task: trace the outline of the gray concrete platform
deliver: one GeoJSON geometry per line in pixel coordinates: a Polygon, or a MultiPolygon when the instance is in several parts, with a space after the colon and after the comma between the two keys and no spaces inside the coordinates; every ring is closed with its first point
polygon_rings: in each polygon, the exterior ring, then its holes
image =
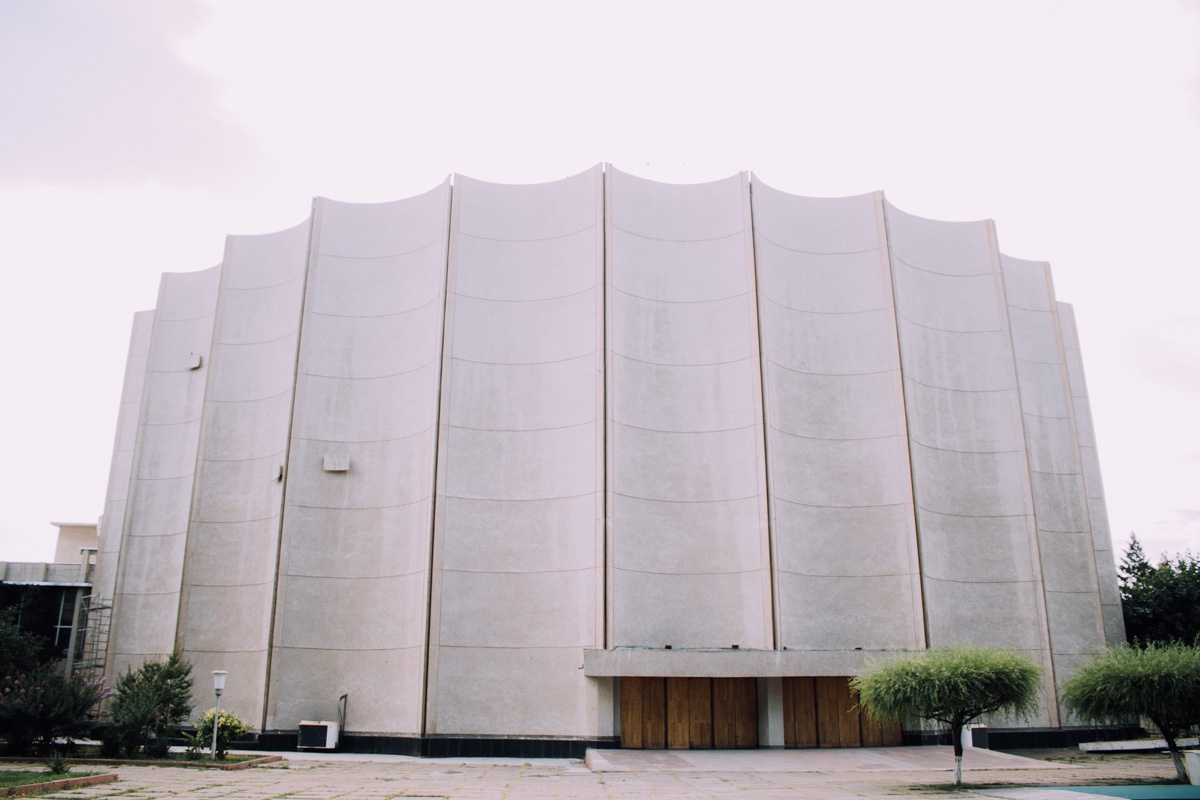
{"type": "MultiPolygon", "coordinates": [[[[625,750],[591,749],[587,751],[586,763],[593,772],[829,772],[949,770],[953,764],[953,749],[949,746],[924,746],[920,747],[853,748],[836,749],[822,748],[795,750],[771,749],[723,750],[625,750]]],[[[963,765],[964,773],[974,770],[1064,769],[1064,766],[992,750],[969,748],[964,755],[963,765]]]]}

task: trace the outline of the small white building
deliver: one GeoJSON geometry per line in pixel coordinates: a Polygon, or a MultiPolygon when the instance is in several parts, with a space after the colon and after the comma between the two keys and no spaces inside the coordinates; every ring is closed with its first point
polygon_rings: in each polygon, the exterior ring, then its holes
{"type": "Polygon", "coordinates": [[[135,316],[94,590],[114,606],[107,665],[110,674],[181,649],[200,675],[227,669],[226,706],[275,743],[293,741],[300,720],[333,718],[338,696],[347,693],[346,744],[385,752],[569,754],[589,743],[641,747],[851,746],[899,741],[900,733],[860,722],[845,684],[865,663],[893,652],[966,642],[1023,649],[1047,670],[1039,729],[1067,727],[1055,689],[1087,654],[1125,635],[1073,311],[1055,297],[1048,265],[1002,255],[993,222],[939,222],[894,208],[881,193],[825,200],[786,194],[745,173],[703,185],[661,185],[601,165],[548,185],[496,185],[458,176],[418,197],[375,205],[315,200],[311,218],[278,234],[228,237],[223,263],[201,272],[163,275],[157,308],[135,316]]]}

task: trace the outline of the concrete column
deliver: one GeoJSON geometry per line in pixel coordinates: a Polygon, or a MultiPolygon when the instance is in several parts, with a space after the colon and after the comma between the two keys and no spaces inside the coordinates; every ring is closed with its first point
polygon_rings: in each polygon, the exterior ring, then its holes
{"type": "Polygon", "coordinates": [[[757,678],[759,741],[759,748],[784,748],[783,692],[782,678],[757,678]]]}

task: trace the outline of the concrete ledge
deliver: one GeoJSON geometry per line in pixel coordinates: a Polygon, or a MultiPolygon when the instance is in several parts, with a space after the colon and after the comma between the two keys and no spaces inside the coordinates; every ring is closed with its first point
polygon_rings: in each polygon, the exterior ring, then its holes
{"type": "MultiPolygon", "coordinates": [[[[948,773],[953,769],[953,749],[948,746],[930,747],[844,748],[713,750],[587,750],[585,762],[592,772],[850,772],[929,771],[948,773]]],[[[992,770],[1070,770],[1068,766],[1000,752],[971,748],[964,753],[963,771],[992,770]]]]}
{"type": "MultiPolygon", "coordinates": [[[[1080,751],[1089,752],[1138,752],[1167,750],[1168,746],[1164,739],[1140,739],[1132,740],[1079,743],[1080,751]]],[[[1178,739],[1176,743],[1179,748],[1192,748],[1200,746],[1200,739],[1194,738],[1178,739]]]]}
{"type": "Polygon", "coordinates": [[[623,648],[608,650],[584,649],[584,674],[590,677],[778,677],[801,676],[856,676],[869,662],[906,651],[849,650],[831,651],[791,650],[745,650],[723,649],[719,650],[623,648]]]}
{"type": "Polygon", "coordinates": [[[22,796],[37,793],[57,791],[68,789],[73,789],[115,782],[118,778],[117,773],[108,773],[98,775],[82,776],[74,778],[67,778],[21,786],[0,788],[0,797],[11,796],[22,796]]]}
{"type": "MultiPolygon", "coordinates": [[[[283,760],[283,756],[272,755],[236,762],[217,762],[198,760],[194,761],[155,759],[84,758],[69,757],[68,762],[72,765],[141,766],[213,769],[229,771],[247,769],[254,766],[283,760]]],[[[44,762],[45,758],[13,757],[0,757],[0,763],[29,763],[40,764],[44,762]]]]}

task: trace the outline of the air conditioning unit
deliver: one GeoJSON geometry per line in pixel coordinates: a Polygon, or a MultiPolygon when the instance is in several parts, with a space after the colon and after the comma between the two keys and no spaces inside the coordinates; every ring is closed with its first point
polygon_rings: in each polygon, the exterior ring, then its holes
{"type": "Polygon", "coordinates": [[[338,744],[339,730],[339,723],[331,721],[300,721],[299,728],[297,750],[335,750],[338,744]]]}

